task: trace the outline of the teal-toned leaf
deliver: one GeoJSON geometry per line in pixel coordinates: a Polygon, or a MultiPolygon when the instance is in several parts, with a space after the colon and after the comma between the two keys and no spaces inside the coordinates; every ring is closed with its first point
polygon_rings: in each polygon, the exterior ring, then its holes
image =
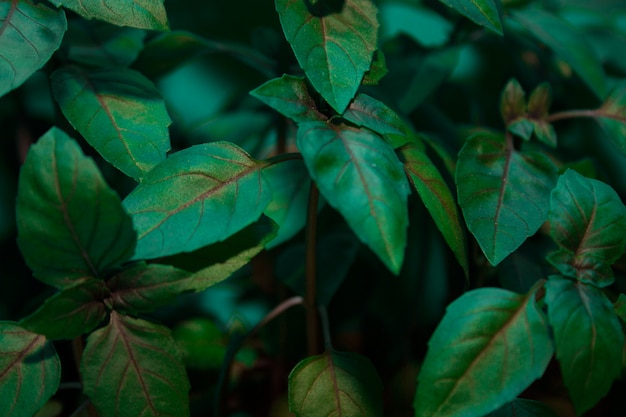
{"type": "Polygon", "coordinates": [[[0,97],[18,87],[47,62],[60,45],[67,26],[66,16],[62,10],[56,10],[43,3],[35,3],[23,0],[0,1],[0,43],[2,47],[0,53],[0,97]]]}
{"type": "Polygon", "coordinates": [[[130,177],[139,180],[156,165],[165,159],[170,147],[168,127],[171,122],[163,100],[153,83],[136,71],[122,68],[86,70],[73,66],[57,70],[51,77],[53,95],[67,119],[96,150],[109,162],[130,177]]]}
{"type": "Polygon", "coordinates": [[[603,104],[598,110],[598,115],[597,120],[607,132],[610,139],[622,153],[626,155],[626,83],[622,83],[612,91],[603,104]]]}
{"type": "Polygon", "coordinates": [[[593,92],[600,98],[605,98],[607,90],[605,76],[603,69],[595,52],[585,37],[583,33],[578,31],[564,20],[546,11],[536,8],[527,8],[510,12],[513,18],[541,42],[545,43],[549,47],[574,70],[593,92]]]}
{"type": "Polygon", "coordinates": [[[379,19],[381,24],[380,35],[383,40],[389,40],[401,34],[407,35],[426,48],[435,48],[444,46],[448,41],[453,31],[453,24],[441,15],[421,3],[415,2],[407,3],[395,1],[384,1],[379,5],[380,13],[379,19]]]}
{"type": "Polygon", "coordinates": [[[558,417],[553,410],[542,402],[518,398],[513,401],[503,406],[497,410],[484,417],[558,417]]]}
{"type": "Polygon", "coordinates": [[[148,265],[142,262],[134,265],[120,272],[110,279],[107,284],[111,291],[110,298],[106,300],[109,307],[117,311],[135,315],[150,312],[159,307],[166,304],[176,298],[180,294],[189,290],[187,280],[191,273],[166,265],[152,264],[148,265]]]}
{"type": "Polygon", "coordinates": [[[130,217],[126,214],[117,195],[108,187],[93,160],[83,155],[78,144],[57,128],[52,128],[31,147],[20,174],[17,202],[18,243],[24,258],[36,277],[47,284],[60,288],[71,286],[93,277],[102,278],[105,273],[129,259],[134,251],[136,237],[130,217]]]}
{"type": "Polygon", "coordinates": [[[614,380],[621,373],[622,349],[624,342],[624,334],[612,305],[605,295],[595,287],[560,277],[551,277],[546,284],[546,299],[550,324],[553,329],[556,348],[556,356],[559,362],[565,385],[568,389],[576,410],[579,415],[591,408],[608,392],[614,380]]]}
{"type": "Polygon", "coordinates": [[[267,82],[250,92],[250,94],[280,113],[298,123],[310,121],[320,121],[328,118],[319,112],[314,100],[309,94],[304,78],[296,77],[286,74],[279,78],[273,79],[267,82]]]}
{"type": "Polygon", "coordinates": [[[367,358],[357,354],[328,350],[321,355],[309,357],[298,363],[289,376],[289,409],[298,417],[346,416],[383,416],[382,401],[382,383],[375,369],[367,358]]]}
{"type": "Polygon", "coordinates": [[[498,288],[483,288],[466,293],[448,306],[446,313],[430,340],[428,352],[419,375],[415,404],[415,417],[427,417],[480,416],[493,411],[514,399],[544,372],[553,354],[553,347],[546,318],[535,301],[535,291],[523,296],[498,288]]]}
{"type": "Polygon", "coordinates": [[[505,87],[501,95],[500,104],[500,112],[504,122],[508,129],[510,124],[525,116],[527,107],[524,90],[516,79],[512,78],[505,87]]]}
{"type": "Polygon", "coordinates": [[[98,19],[119,26],[128,26],[141,29],[161,30],[162,31],[169,30],[166,12],[163,4],[163,0],[118,0],[114,2],[105,2],[97,0],[50,0],[54,5],[68,8],[87,19],[98,19]]]}
{"type": "Polygon", "coordinates": [[[305,165],[299,160],[291,160],[268,166],[263,170],[273,192],[272,200],[263,213],[279,225],[278,235],[268,244],[268,248],[273,248],[288,240],[305,227],[311,180],[305,165]]]}
{"type": "Polygon", "coordinates": [[[97,326],[106,318],[107,310],[103,301],[110,293],[104,281],[92,279],[83,283],[64,289],[47,299],[43,305],[32,314],[20,321],[20,326],[30,331],[45,335],[49,339],[72,339],[93,330],[97,326]]]}
{"type": "Polygon", "coordinates": [[[189,384],[180,353],[168,328],[142,320],[124,316],[112,311],[110,323],[105,327],[94,332],[88,337],[86,347],[80,365],[84,393],[88,396],[102,417],[135,416],[189,416],[189,384]]]}
{"type": "Polygon", "coordinates": [[[276,7],[286,39],[290,44],[301,67],[313,86],[338,113],[342,113],[355,95],[365,73],[370,67],[374,52],[377,48],[378,23],[376,18],[377,10],[371,0],[347,0],[340,2],[319,1],[315,3],[307,0],[275,0],[276,7]]]}
{"type": "Polygon", "coordinates": [[[469,271],[465,233],[461,223],[455,198],[442,176],[422,148],[416,145],[410,144],[399,149],[404,160],[404,168],[410,181],[420,197],[451,250],[467,276],[469,271]]]}
{"type": "Polygon", "coordinates": [[[299,125],[297,143],[311,176],[317,184],[321,193],[333,208],[338,210],[361,241],[371,248],[374,252],[393,273],[398,274],[402,265],[406,240],[406,229],[408,221],[407,196],[409,192],[409,186],[402,167],[393,150],[383,139],[369,130],[357,129],[342,125],[334,125],[321,122],[310,122],[299,125]]]}
{"type": "Polygon", "coordinates": [[[2,398],[2,415],[6,417],[30,417],[38,411],[57,390],[61,375],[61,365],[53,345],[44,336],[29,332],[12,322],[0,322],[0,398],[2,398]]]}
{"type": "Polygon", "coordinates": [[[134,259],[147,259],[194,251],[202,247],[225,239],[257,220],[271,199],[271,192],[261,171],[262,166],[241,149],[229,142],[216,142],[208,144],[196,145],[173,154],[167,160],[155,167],[125,199],[123,203],[132,218],[138,234],[138,242],[134,259]]]}
{"type": "Polygon", "coordinates": [[[572,170],[567,170],[560,178],[552,194],[550,204],[550,229],[552,237],[559,247],[558,251],[551,254],[548,259],[562,274],[601,287],[610,285],[614,279],[610,266],[615,261],[624,253],[626,242],[626,208],[615,191],[608,185],[600,181],[586,178],[572,170]]]}
{"type": "Polygon", "coordinates": [[[622,293],[620,293],[617,301],[614,305],[614,309],[617,316],[625,323],[626,323],[626,295],[622,293]]]}
{"type": "Polygon", "coordinates": [[[388,69],[386,64],[386,60],[383,52],[379,49],[375,51],[372,63],[371,64],[370,69],[366,72],[362,81],[362,85],[377,85],[384,76],[388,73],[388,69]]]}
{"type": "Polygon", "coordinates": [[[512,138],[493,133],[480,133],[470,137],[459,154],[456,176],[458,199],[469,229],[476,238],[484,254],[492,265],[497,264],[522,244],[526,238],[534,234],[547,219],[550,193],[556,182],[556,169],[548,158],[539,153],[519,152],[513,148],[512,138]]]}
{"type": "Polygon", "coordinates": [[[455,9],[455,10],[478,24],[487,28],[500,35],[503,34],[502,24],[497,6],[495,0],[439,0],[444,4],[455,9]]]}
{"type": "Polygon", "coordinates": [[[186,366],[199,370],[219,369],[223,362],[227,351],[227,340],[222,332],[214,322],[205,318],[195,318],[179,323],[173,330],[173,336],[182,352],[186,366]]]}

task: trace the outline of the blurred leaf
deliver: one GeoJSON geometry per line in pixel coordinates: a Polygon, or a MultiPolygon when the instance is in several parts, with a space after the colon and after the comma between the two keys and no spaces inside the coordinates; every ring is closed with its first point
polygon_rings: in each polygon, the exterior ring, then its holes
{"type": "Polygon", "coordinates": [[[40,409],[57,390],[61,375],[61,365],[59,359],[52,343],[46,340],[44,336],[29,332],[12,322],[0,321],[0,398],[2,398],[2,416],[7,417],[30,417],[40,409]]]}
{"type": "Polygon", "coordinates": [[[449,21],[439,14],[417,2],[405,3],[397,1],[386,1],[379,5],[380,10],[379,17],[381,28],[381,39],[388,40],[396,37],[401,34],[407,35],[424,47],[429,48],[435,48],[444,46],[448,41],[453,30],[453,24],[449,21]]]}
{"type": "Polygon", "coordinates": [[[448,306],[446,313],[429,342],[429,348],[419,376],[415,402],[415,417],[466,416],[479,416],[493,411],[515,398],[544,373],[553,353],[550,331],[544,315],[535,301],[535,290],[525,295],[519,295],[502,289],[492,288],[484,288],[467,292],[448,306]]]}
{"type": "Polygon", "coordinates": [[[559,251],[551,253],[548,259],[562,274],[599,287],[609,286],[614,279],[610,266],[624,253],[626,242],[626,208],[615,191],[609,186],[599,181],[585,178],[573,170],[567,170],[560,178],[552,194],[550,204],[550,229],[552,237],[559,247],[559,251]]]}
{"type": "Polygon", "coordinates": [[[483,132],[470,137],[459,153],[456,176],[458,199],[469,229],[476,238],[483,252],[492,265],[496,265],[515,250],[547,220],[550,195],[556,181],[556,169],[548,158],[543,154],[517,151],[513,148],[512,137],[505,138],[498,134],[483,132]]]}
{"type": "Polygon", "coordinates": [[[503,35],[502,23],[500,18],[498,9],[495,0],[439,0],[444,4],[455,9],[458,12],[467,17],[476,23],[487,28],[500,35],[503,35]]]}
{"type": "Polygon", "coordinates": [[[110,322],[107,326],[92,333],[87,340],[87,345],[81,360],[80,371],[82,377],[84,393],[88,396],[102,417],[133,416],[189,416],[189,384],[180,353],[168,328],[139,319],[128,317],[112,311],[110,322]]]}
{"type": "Polygon", "coordinates": [[[376,19],[377,9],[370,0],[320,1],[316,3],[305,1],[275,0],[277,10],[286,39],[290,44],[301,67],[313,86],[338,113],[342,113],[355,95],[363,79],[365,72],[369,70],[374,52],[377,48],[378,23],[376,19]]]}
{"type": "Polygon", "coordinates": [[[607,394],[613,382],[620,374],[621,370],[622,350],[624,343],[624,335],[619,321],[613,310],[613,306],[601,291],[592,286],[556,276],[550,278],[546,284],[546,299],[550,324],[553,329],[556,348],[556,356],[560,364],[564,382],[568,389],[578,415],[580,415],[595,405],[601,398],[607,394]]]}
{"type": "Polygon", "coordinates": [[[131,314],[147,313],[171,301],[184,292],[188,291],[188,279],[191,274],[168,265],[148,264],[141,262],[121,271],[106,283],[111,290],[110,299],[106,300],[114,310],[131,314]]]}
{"type": "Polygon", "coordinates": [[[141,29],[162,30],[169,30],[166,13],[162,0],[117,0],[114,2],[105,2],[97,0],[50,0],[54,5],[68,8],[77,13],[86,19],[98,19],[119,26],[128,26],[141,29]]]}
{"type": "Polygon", "coordinates": [[[183,353],[184,361],[187,367],[206,370],[209,369],[219,369],[225,357],[227,349],[227,344],[224,336],[217,326],[210,320],[202,318],[195,318],[180,323],[173,329],[173,337],[183,353]]]}
{"type": "Polygon", "coordinates": [[[607,132],[610,139],[623,154],[626,155],[626,83],[622,83],[615,88],[606,99],[602,106],[597,111],[598,115],[597,119],[601,125],[607,132]]]}
{"type": "Polygon", "coordinates": [[[175,153],[148,173],[142,182],[125,199],[123,204],[131,215],[138,234],[138,242],[134,259],[148,259],[192,251],[227,238],[258,219],[271,199],[271,193],[261,170],[262,166],[237,146],[227,142],[214,142],[208,144],[196,145],[175,153]]]}
{"type": "Polygon", "coordinates": [[[130,218],[124,210],[117,195],[107,186],[93,160],[84,156],[77,143],[60,130],[52,128],[31,147],[20,174],[17,202],[18,243],[24,258],[36,277],[47,284],[60,288],[71,286],[93,277],[102,278],[105,273],[129,259],[134,251],[136,237],[130,218]]]}
{"type": "Polygon", "coordinates": [[[513,401],[503,406],[497,410],[484,417],[558,417],[553,410],[542,402],[518,398],[513,401]]]}
{"type": "Polygon", "coordinates": [[[560,18],[546,11],[535,8],[527,8],[522,10],[511,10],[512,17],[540,41],[544,43],[549,47],[562,59],[570,65],[573,69],[598,97],[602,99],[606,96],[606,83],[604,71],[594,51],[583,34],[560,18]]]}
{"type": "Polygon", "coordinates": [[[528,102],[527,117],[530,119],[533,126],[533,130],[538,140],[553,148],[555,148],[557,144],[557,138],[556,133],[552,125],[547,120],[551,103],[551,90],[550,85],[546,83],[542,83],[534,89],[529,98],[528,102]]]}
{"type": "Polygon", "coordinates": [[[401,154],[404,159],[404,168],[409,179],[419,195],[441,233],[467,276],[469,272],[469,265],[467,256],[466,237],[460,220],[455,198],[438,170],[420,147],[413,144],[409,144],[400,149],[401,154]]]}
{"type": "Polygon", "coordinates": [[[249,93],[284,116],[292,119],[297,123],[327,120],[326,116],[319,112],[314,100],[309,94],[304,78],[296,77],[285,74],[280,78],[276,78],[267,82],[249,93]]]}
{"type": "Polygon", "coordinates": [[[296,365],[289,376],[289,410],[299,417],[352,416],[383,416],[382,391],[382,383],[376,371],[369,361],[364,357],[354,353],[347,353],[328,350],[323,354],[306,358],[296,365]]]}
{"type": "Polygon", "coordinates": [[[166,154],[170,149],[168,126],[171,122],[160,94],[152,82],[134,70],[119,68],[84,70],[75,66],[61,68],[52,74],[51,79],[53,94],[66,118],[97,151],[109,162],[127,175],[139,181],[155,166],[166,158],[166,154]]]}
{"type": "Polygon", "coordinates": [[[106,318],[107,310],[103,301],[110,293],[104,281],[91,279],[90,280],[62,290],[47,299],[43,305],[33,313],[20,321],[20,326],[30,331],[45,335],[49,339],[73,339],[89,332],[97,326],[106,318]]]}
{"type": "MultiPolygon", "coordinates": [[[[513,122],[525,116],[526,114],[527,106],[525,98],[525,93],[518,81],[514,78],[509,80],[502,93],[500,101],[500,112],[505,124],[507,127],[513,122]]],[[[524,139],[529,139],[529,137],[525,137],[524,139]]]]}
{"type": "Polygon", "coordinates": [[[614,310],[617,316],[626,324],[626,295],[622,293],[620,293],[617,301],[614,305],[614,310]]]}
{"type": "Polygon", "coordinates": [[[365,74],[362,83],[364,85],[377,85],[380,81],[388,72],[385,57],[382,51],[379,49],[375,51],[372,63],[369,70],[365,74]]]}
{"type": "Polygon", "coordinates": [[[59,47],[67,27],[66,17],[62,10],[56,10],[43,3],[35,3],[23,0],[0,1],[0,43],[2,47],[0,54],[0,97],[18,87],[47,62],[59,47]]]}
{"type": "Polygon", "coordinates": [[[311,176],[317,184],[321,193],[331,206],[341,213],[351,228],[363,243],[370,247],[373,251],[394,274],[399,273],[404,257],[408,219],[407,198],[409,188],[402,166],[390,145],[374,133],[364,129],[357,130],[347,126],[329,124],[322,122],[309,122],[299,125],[297,143],[311,176]]]}

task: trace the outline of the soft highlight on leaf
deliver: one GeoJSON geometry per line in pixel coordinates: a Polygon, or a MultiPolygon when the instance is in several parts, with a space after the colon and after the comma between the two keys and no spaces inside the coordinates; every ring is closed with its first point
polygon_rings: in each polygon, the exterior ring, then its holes
{"type": "Polygon", "coordinates": [[[502,23],[499,15],[498,8],[494,0],[439,0],[444,4],[455,9],[458,12],[462,14],[476,23],[487,28],[500,35],[503,35],[502,23]]]}
{"type": "Polygon", "coordinates": [[[79,145],[58,128],[52,128],[31,147],[20,174],[17,202],[18,243],[24,258],[36,277],[47,284],[60,288],[71,286],[93,277],[102,278],[103,274],[128,260],[134,251],[136,237],[130,217],[126,214],[116,193],[108,187],[93,160],[83,155],[79,145]]]}

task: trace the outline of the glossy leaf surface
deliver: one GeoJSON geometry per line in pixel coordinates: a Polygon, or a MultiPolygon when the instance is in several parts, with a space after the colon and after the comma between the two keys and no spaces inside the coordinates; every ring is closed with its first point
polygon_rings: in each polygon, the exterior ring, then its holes
{"type": "Polygon", "coordinates": [[[610,139],[622,153],[626,155],[626,84],[621,84],[612,91],[598,111],[598,120],[608,133],[610,139]]]}
{"type": "Polygon", "coordinates": [[[44,336],[29,332],[12,322],[0,322],[0,398],[2,398],[2,404],[0,409],[4,417],[32,417],[57,390],[61,375],[61,364],[52,343],[46,340],[44,336]]]}
{"type": "Polygon", "coordinates": [[[298,417],[349,416],[378,416],[383,415],[382,402],[382,383],[371,363],[364,357],[354,353],[346,353],[329,350],[320,355],[309,357],[298,363],[289,376],[289,409],[298,417]]]}
{"type": "Polygon", "coordinates": [[[556,347],[556,356],[560,364],[562,375],[578,414],[581,414],[595,405],[600,398],[607,394],[615,378],[620,374],[624,336],[619,320],[613,311],[613,306],[602,292],[593,286],[560,277],[551,277],[546,284],[546,302],[548,306],[548,315],[551,326],[554,330],[554,336],[556,347]]]}
{"type": "Polygon", "coordinates": [[[490,133],[480,133],[471,137],[460,151],[457,166],[456,179],[459,202],[469,229],[476,238],[483,252],[491,264],[495,265],[520,246],[526,238],[534,234],[548,217],[550,193],[556,181],[556,169],[544,154],[520,152],[513,149],[512,138],[490,133]]]}
{"type": "Polygon", "coordinates": [[[453,8],[476,23],[489,29],[501,35],[503,34],[502,25],[499,14],[498,9],[494,0],[439,0],[448,6],[453,8]]]}
{"type": "Polygon", "coordinates": [[[101,416],[105,417],[130,416],[177,416],[184,417],[189,415],[189,400],[188,396],[189,384],[180,354],[169,329],[140,319],[131,318],[112,312],[110,324],[90,335],[81,361],[80,369],[83,380],[84,393],[89,397],[101,416]]]}
{"type": "Polygon", "coordinates": [[[50,0],[54,5],[68,8],[87,19],[98,19],[119,26],[128,26],[142,29],[161,30],[169,30],[165,8],[163,5],[163,0],[118,0],[114,2],[105,2],[97,0],[50,0]]]}
{"type": "Polygon", "coordinates": [[[467,275],[469,266],[467,257],[466,236],[460,220],[455,198],[438,170],[420,146],[409,144],[400,149],[401,154],[404,159],[404,168],[410,180],[453,253],[467,275]]]}
{"type": "Polygon", "coordinates": [[[382,138],[367,130],[361,130],[319,122],[310,122],[299,125],[297,143],[309,171],[318,186],[321,193],[330,204],[341,213],[360,240],[372,249],[391,271],[397,274],[401,268],[406,241],[406,229],[408,221],[407,196],[410,190],[403,169],[392,148],[382,138]]]}
{"type": "Polygon", "coordinates": [[[376,18],[377,10],[371,0],[347,0],[340,2],[313,2],[306,0],[275,0],[276,7],[285,36],[291,46],[300,65],[313,86],[338,113],[342,113],[356,93],[365,73],[369,70],[374,52],[377,48],[377,35],[378,23],[376,18]]]}
{"type": "Polygon", "coordinates": [[[151,171],[139,186],[125,198],[124,205],[132,217],[139,239],[134,259],[148,259],[192,251],[227,238],[257,220],[271,199],[271,193],[261,170],[261,165],[241,149],[229,142],[215,142],[190,147],[174,154],[151,171]]]}
{"type": "Polygon", "coordinates": [[[86,70],[73,66],[57,70],[51,77],[52,89],[54,96],[66,118],[97,151],[109,162],[127,175],[140,181],[146,173],[165,159],[170,147],[168,127],[171,122],[166,110],[164,102],[155,86],[146,78],[138,72],[129,69],[117,68],[86,70]]]}
{"type": "Polygon", "coordinates": [[[285,74],[280,78],[273,79],[260,86],[251,92],[252,95],[285,116],[293,120],[297,123],[312,121],[327,120],[326,116],[319,112],[313,99],[309,94],[304,78],[296,77],[285,74]]]}
{"type": "Polygon", "coordinates": [[[20,322],[21,326],[31,331],[44,335],[49,339],[72,339],[93,330],[97,326],[106,318],[107,310],[103,301],[110,293],[104,281],[92,279],[61,291],[48,298],[40,308],[20,322]]]}
{"type": "Polygon", "coordinates": [[[0,43],[2,47],[0,51],[0,97],[18,87],[47,62],[59,47],[67,27],[66,17],[63,11],[54,9],[44,4],[23,0],[0,1],[0,43]],[[35,21],[38,25],[32,25],[35,21]]]}
{"type": "Polygon", "coordinates": [[[483,288],[468,292],[449,305],[445,315],[430,340],[428,352],[419,375],[415,404],[415,417],[434,417],[479,416],[493,411],[514,399],[544,372],[553,354],[553,347],[547,322],[540,308],[536,304],[534,291],[527,295],[520,295],[502,289],[492,288],[483,288]]]}
{"type": "Polygon", "coordinates": [[[626,208],[615,191],[609,186],[597,180],[585,178],[573,170],[568,170],[560,177],[556,187],[552,193],[550,205],[550,217],[551,235],[559,247],[559,251],[552,253],[547,259],[563,274],[600,287],[610,285],[614,280],[610,265],[623,254],[626,243],[626,208]]]}
{"type": "Polygon", "coordinates": [[[72,286],[91,277],[101,277],[103,273],[127,260],[132,256],[136,238],[130,217],[126,214],[117,195],[107,186],[93,160],[83,155],[78,144],[57,128],[51,128],[36,144],[31,147],[20,175],[17,204],[18,244],[27,263],[39,280],[58,288],[72,286]]]}

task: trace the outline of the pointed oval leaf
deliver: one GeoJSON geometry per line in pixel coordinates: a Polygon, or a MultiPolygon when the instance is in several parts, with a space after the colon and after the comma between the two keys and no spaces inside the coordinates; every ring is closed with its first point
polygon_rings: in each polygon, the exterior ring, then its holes
{"type": "Polygon", "coordinates": [[[20,325],[26,329],[44,335],[49,339],[71,339],[90,332],[106,318],[107,310],[103,301],[109,294],[106,283],[100,280],[93,279],[65,289],[47,299],[43,305],[29,316],[20,321],[20,325]]]}
{"type": "Polygon", "coordinates": [[[112,311],[110,323],[105,327],[92,333],[88,338],[86,347],[80,365],[84,393],[88,396],[102,417],[135,416],[153,417],[162,416],[173,416],[182,417],[189,416],[189,383],[180,353],[168,328],[142,320],[124,316],[112,311]]]}
{"type": "Polygon", "coordinates": [[[443,417],[480,416],[495,410],[515,398],[544,373],[553,353],[553,347],[546,318],[535,301],[535,290],[524,296],[506,290],[494,288],[483,288],[466,293],[448,306],[446,313],[430,340],[428,352],[419,375],[415,404],[415,417],[443,417]]]}
{"type": "Polygon", "coordinates": [[[57,70],[51,77],[51,84],[54,97],[67,119],[96,150],[109,162],[130,177],[139,180],[156,165],[164,160],[170,148],[168,127],[171,122],[160,94],[152,82],[136,71],[123,68],[113,68],[86,70],[73,66],[57,70]]]}
{"type": "Polygon", "coordinates": [[[404,168],[411,183],[416,190],[451,250],[467,276],[469,271],[465,233],[461,223],[455,198],[438,170],[420,146],[409,144],[399,150],[404,159],[404,168]]]}
{"type": "Polygon", "coordinates": [[[626,83],[621,83],[616,87],[606,99],[602,106],[598,110],[598,115],[597,120],[607,132],[610,139],[623,154],[626,155],[626,83]]]}
{"type": "Polygon", "coordinates": [[[510,12],[513,18],[541,42],[545,43],[549,47],[562,59],[569,64],[572,68],[597,96],[602,99],[606,96],[606,78],[601,64],[595,52],[583,34],[562,19],[546,11],[536,8],[526,8],[510,12]]]}
{"type": "Polygon", "coordinates": [[[563,274],[600,287],[609,285],[615,280],[609,266],[624,253],[626,242],[626,208],[615,191],[608,185],[600,181],[587,178],[570,169],[561,176],[551,196],[549,217],[551,235],[560,250],[550,255],[549,260],[563,274]]]}
{"type": "Polygon", "coordinates": [[[104,273],[129,259],[134,251],[136,237],[130,217],[125,212],[117,195],[106,184],[93,160],[83,155],[77,143],[60,130],[52,128],[30,149],[20,174],[17,201],[18,244],[26,262],[39,280],[58,288],[68,287],[91,277],[102,277],[104,273]]]}
{"type": "Polygon", "coordinates": [[[492,265],[497,264],[522,244],[526,238],[534,234],[548,217],[550,193],[556,182],[556,169],[548,158],[542,154],[521,152],[514,150],[511,137],[504,138],[498,134],[484,132],[475,135],[468,140],[460,152],[457,165],[456,178],[459,202],[469,229],[476,238],[484,254],[492,265]]]}
{"type": "Polygon", "coordinates": [[[276,78],[268,81],[254,90],[251,91],[250,94],[280,113],[298,123],[309,121],[322,121],[328,118],[318,111],[317,107],[313,99],[309,94],[304,78],[284,74],[281,78],[276,78]]]}
{"type": "Polygon", "coordinates": [[[595,287],[560,277],[551,277],[546,284],[546,302],[548,306],[548,315],[551,326],[554,330],[554,336],[556,348],[556,356],[559,362],[564,381],[578,414],[582,414],[596,404],[609,390],[614,380],[621,373],[622,349],[624,342],[624,334],[619,321],[613,310],[613,306],[604,294],[595,287]]]}
{"type": "Polygon", "coordinates": [[[377,48],[377,34],[378,30],[377,9],[370,0],[319,1],[315,3],[308,0],[276,0],[275,4],[286,39],[290,44],[300,65],[313,86],[337,113],[342,113],[354,96],[363,79],[365,72],[369,70],[374,52],[377,48]]]}
{"type": "Polygon", "coordinates": [[[328,350],[321,355],[309,357],[298,363],[289,376],[289,409],[298,417],[355,416],[371,417],[383,415],[382,398],[382,383],[375,369],[365,357],[354,353],[347,353],[328,350]]]}
{"type": "Polygon", "coordinates": [[[506,85],[501,95],[500,104],[500,109],[501,115],[507,127],[514,121],[526,115],[527,103],[526,105],[525,93],[518,81],[513,78],[506,85]]]}
{"type": "Polygon", "coordinates": [[[163,0],[118,0],[114,2],[106,2],[98,0],[50,0],[54,5],[68,8],[87,19],[98,19],[119,26],[128,26],[143,29],[159,30],[164,31],[169,29],[168,25],[166,12],[163,4],[163,0]]]}
{"type": "Polygon", "coordinates": [[[444,4],[455,9],[458,12],[467,17],[476,23],[489,29],[500,35],[503,34],[502,24],[497,6],[494,0],[439,0],[444,4]]]}
{"type": "Polygon", "coordinates": [[[175,153],[152,170],[137,187],[125,199],[123,204],[131,215],[138,234],[138,242],[134,259],[148,259],[192,251],[227,238],[257,220],[271,199],[271,192],[261,170],[262,166],[244,151],[233,144],[226,142],[214,142],[194,146],[175,153]]]}
{"type": "Polygon", "coordinates": [[[331,205],[341,213],[351,228],[363,243],[370,247],[393,273],[399,273],[403,261],[406,242],[406,228],[408,223],[407,197],[410,190],[402,166],[392,148],[380,137],[366,129],[355,129],[342,125],[333,125],[321,122],[310,122],[299,125],[297,143],[311,176],[317,184],[321,193],[331,205]]]}
{"type": "Polygon", "coordinates": [[[0,97],[18,87],[47,62],[60,45],[67,27],[65,13],[61,10],[56,10],[43,3],[36,3],[24,0],[0,1],[0,43],[2,47],[0,53],[0,97]]]}
{"type": "Polygon", "coordinates": [[[0,322],[0,397],[2,401],[1,409],[3,417],[32,417],[57,390],[61,375],[61,364],[52,343],[46,340],[44,336],[27,331],[13,322],[0,322]]]}

